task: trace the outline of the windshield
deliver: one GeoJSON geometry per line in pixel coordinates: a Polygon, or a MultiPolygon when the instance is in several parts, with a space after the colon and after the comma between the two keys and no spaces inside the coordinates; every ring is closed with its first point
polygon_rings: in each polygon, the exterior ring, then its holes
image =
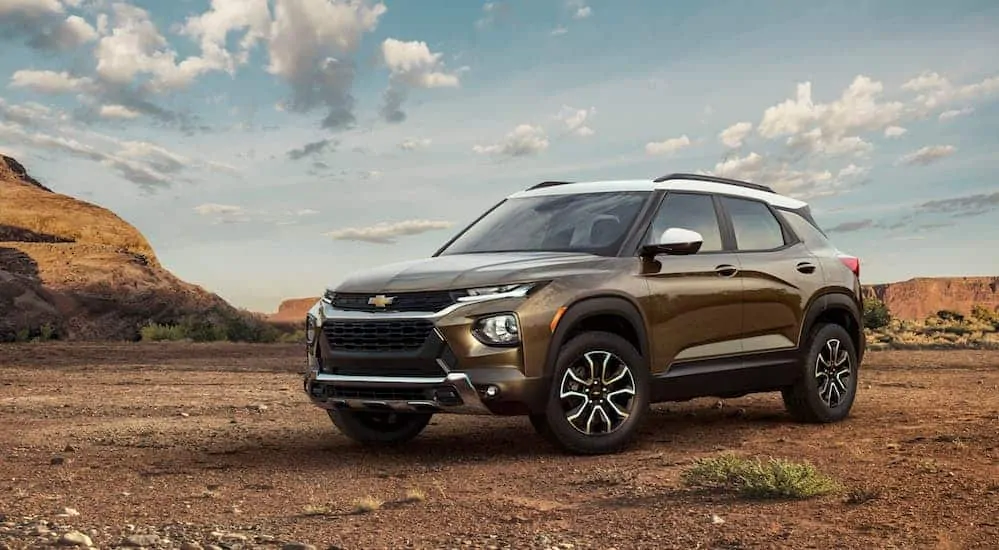
{"type": "Polygon", "coordinates": [[[532,251],[581,252],[612,256],[617,252],[649,194],[645,192],[603,192],[525,197],[506,200],[469,228],[440,254],[532,251]]]}

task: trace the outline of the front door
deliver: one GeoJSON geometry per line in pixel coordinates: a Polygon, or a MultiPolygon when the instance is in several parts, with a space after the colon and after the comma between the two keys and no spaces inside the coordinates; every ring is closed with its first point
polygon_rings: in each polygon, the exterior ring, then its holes
{"type": "Polygon", "coordinates": [[[649,291],[645,306],[650,327],[651,367],[653,374],[662,374],[676,363],[740,354],[742,350],[740,338],[743,331],[742,286],[738,256],[724,246],[719,215],[712,195],[690,192],[669,192],[660,206],[645,237],[645,243],[656,242],[666,229],[673,227],[696,231],[703,236],[703,245],[695,255],[660,255],[653,261],[644,261],[643,268],[649,291]]]}

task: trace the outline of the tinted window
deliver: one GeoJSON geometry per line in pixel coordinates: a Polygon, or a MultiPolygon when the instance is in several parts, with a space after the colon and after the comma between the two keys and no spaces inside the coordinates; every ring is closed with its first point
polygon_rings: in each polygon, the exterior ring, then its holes
{"type": "Polygon", "coordinates": [[[506,200],[473,225],[450,245],[442,254],[530,251],[567,251],[611,255],[616,253],[626,237],[643,205],[649,196],[650,192],[605,192],[523,197],[506,200]]]}
{"type": "Polygon", "coordinates": [[[728,197],[723,197],[723,202],[731,218],[736,239],[738,250],[769,250],[784,246],[785,242],[783,231],[779,222],[766,205],[760,202],[728,197]]]}
{"type": "Polygon", "coordinates": [[[655,217],[649,233],[646,237],[646,243],[652,243],[657,242],[664,231],[672,227],[687,229],[699,232],[704,240],[699,251],[705,252],[722,250],[722,242],[719,223],[711,196],[707,195],[676,193],[670,192],[666,197],[655,217]]]}
{"type": "Polygon", "coordinates": [[[793,211],[783,210],[778,211],[791,228],[804,242],[808,247],[814,250],[823,248],[827,248],[832,246],[824,234],[819,228],[799,213],[793,211]]]}

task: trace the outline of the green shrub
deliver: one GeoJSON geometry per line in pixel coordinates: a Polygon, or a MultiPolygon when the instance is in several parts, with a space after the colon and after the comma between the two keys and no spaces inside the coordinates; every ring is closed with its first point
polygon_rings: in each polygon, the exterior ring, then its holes
{"type": "Polygon", "coordinates": [[[887,326],[891,321],[890,311],[885,303],[875,298],[864,299],[864,305],[863,320],[865,328],[874,329],[879,329],[887,326]]]}
{"type": "Polygon", "coordinates": [[[170,325],[154,323],[150,323],[140,329],[140,336],[143,341],[178,341],[186,339],[186,335],[182,327],[178,325],[170,325]]]}
{"type": "Polygon", "coordinates": [[[213,342],[222,341],[260,343],[269,343],[281,341],[284,336],[278,328],[245,312],[230,312],[222,310],[213,310],[200,314],[187,316],[170,323],[151,323],[140,329],[140,339],[146,341],[167,341],[190,340],[196,342],[213,342]]]}
{"type": "Polygon", "coordinates": [[[971,311],[971,315],[973,318],[988,324],[999,322],[999,317],[998,319],[995,312],[980,304],[973,306],[971,311]]]}
{"type": "Polygon", "coordinates": [[[940,319],[944,321],[962,322],[965,320],[965,316],[958,312],[950,310],[941,310],[937,312],[936,316],[940,319]]]}
{"type": "Polygon", "coordinates": [[[692,486],[711,489],[729,490],[746,497],[755,498],[783,498],[802,499],[822,495],[836,490],[839,486],[834,480],[816,470],[810,463],[797,463],[783,459],[771,458],[764,462],[758,459],[746,459],[727,454],[721,456],[701,459],[682,474],[684,482],[692,486]]]}

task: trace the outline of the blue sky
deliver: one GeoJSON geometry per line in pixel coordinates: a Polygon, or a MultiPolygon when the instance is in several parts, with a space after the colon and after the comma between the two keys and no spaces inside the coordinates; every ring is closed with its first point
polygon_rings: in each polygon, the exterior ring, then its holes
{"type": "Polygon", "coordinates": [[[673,171],[700,171],[758,181],[810,202],[817,218],[841,248],[862,257],[864,282],[882,282],[918,276],[999,274],[999,36],[999,3],[989,1],[675,2],[588,0],[455,1],[265,0],[0,0],[0,150],[21,160],[35,176],[55,190],[106,206],[137,226],[150,240],[164,264],[185,279],[205,286],[240,306],[271,312],[284,297],[312,296],[359,268],[429,255],[456,230],[507,194],[546,179],[650,178],[673,171]]]}

